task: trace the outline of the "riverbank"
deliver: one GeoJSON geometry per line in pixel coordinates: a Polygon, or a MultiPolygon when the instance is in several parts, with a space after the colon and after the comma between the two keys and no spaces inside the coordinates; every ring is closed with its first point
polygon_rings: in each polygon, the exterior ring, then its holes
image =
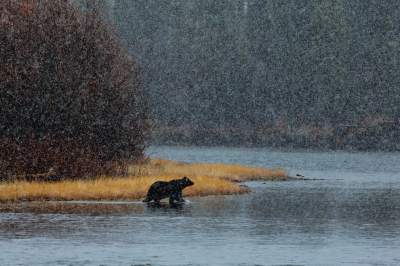
{"type": "Polygon", "coordinates": [[[155,127],[152,131],[152,141],[153,145],[219,146],[240,147],[260,147],[286,149],[309,149],[330,151],[331,150],[364,151],[400,151],[400,123],[392,119],[380,117],[373,119],[372,118],[359,121],[354,121],[354,123],[328,126],[303,125],[299,126],[291,126],[287,124],[272,125],[264,127],[251,128],[251,127],[242,128],[236,127],[192,127],[188,126],[176,127],[165,127],[161,126],[155,127]]]}
{"type": "Polygon", "coordinates": [[[196,196],[219,195],[240,194],[249,192],[248,188],[240,184],[240,182],[256,180],[285,180],[289,179],[287,173],[281,169],[273,169],[250,167],[240,165],[192,163],[186,163],[168,160],[156,159],[149,159],[145,163],[129,166],[128,175],[121,177],[110,177],[104,176],[91,180],[68,180],[56,182],[20,181],[0,183],[0,202],[18,201],[75,200],[131,200],[144,198],[150,185],[156,181],[166,181],[179,178],[183,176],[187,176],[194,181],[195,185],[184,190],[184,196],[196,196]]]}

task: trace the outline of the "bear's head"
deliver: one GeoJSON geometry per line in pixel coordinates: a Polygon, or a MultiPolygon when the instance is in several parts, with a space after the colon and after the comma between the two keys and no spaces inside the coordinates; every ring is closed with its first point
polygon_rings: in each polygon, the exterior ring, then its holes
{"type": "Polygon", "coordinates": [[[180,182],[182,186],[182,187],[186,187],[194,185],[194,182],[189,179],[188,177],[184,176],[185,177],[181,178],[180,182]]]}

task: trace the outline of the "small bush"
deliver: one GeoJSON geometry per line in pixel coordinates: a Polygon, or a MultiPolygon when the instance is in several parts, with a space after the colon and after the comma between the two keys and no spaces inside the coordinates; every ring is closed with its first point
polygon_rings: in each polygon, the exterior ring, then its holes
{"type": "Polygon", "coordinates": [[[18,176],[46,172],[51,168],[61,177],[76,177],[93,176],[124,168],[125,162],[140,159],[143,153],[147,129],[144,100],[140,87],[138,67],[121,46],[111,29],[102,20],[95,9],[82,11],[66,0],[46,0],[36,1],[9,0],[0,2],[0,115],[0,176],[8,179],[18,176]]]}

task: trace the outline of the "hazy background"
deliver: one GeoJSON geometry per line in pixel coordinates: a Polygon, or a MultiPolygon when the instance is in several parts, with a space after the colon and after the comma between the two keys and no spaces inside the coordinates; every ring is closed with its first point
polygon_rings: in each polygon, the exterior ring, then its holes
{"type": "Polygon", "coordinates": [[[286,0],[128,0],[100,1],[105,14],[112,23],[128,49],[142,67],[143,81],[149,98],[153,131],[152,143],[175,144],[280,146],[285,147],[376,150],[399,150],[400,84],[399,66],[400,36],[400,2],[396,0],[377,1],[373,0],[286,0]]]}

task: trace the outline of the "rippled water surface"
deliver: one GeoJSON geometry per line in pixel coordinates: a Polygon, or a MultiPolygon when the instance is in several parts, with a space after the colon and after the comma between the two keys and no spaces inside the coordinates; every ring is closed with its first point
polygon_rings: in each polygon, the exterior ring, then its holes
{"type": "Polygon", "coordinates": [[[322,178],[326,180],[257,183],[248,183],[253,192],[247,195],[219,197],[193,198],[182,208],[169,208],[167,204],[160,208],[149,207],[139,202],[110,202],[26,203],[15,205],[0,205],[0,265],[242,265],[400,265],[400,153],[294,152],[283,152],[260,149],[153,147],[147,151],[148,155],[191,162],[217,162],[238,163],[259,166],[287,168],[292,175],[299,173],[312,178],[322,178]]]}

